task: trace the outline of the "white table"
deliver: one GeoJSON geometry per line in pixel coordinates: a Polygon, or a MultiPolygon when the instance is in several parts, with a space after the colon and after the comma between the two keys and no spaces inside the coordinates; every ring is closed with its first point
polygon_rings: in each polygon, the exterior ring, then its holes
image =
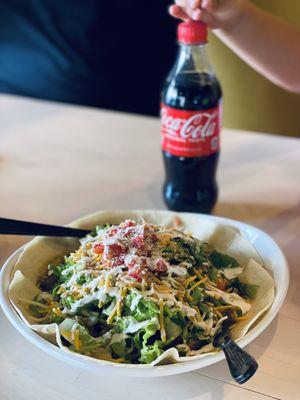
{"type": "MultiPolygon", "coordinates": [[[[248,347],[249,352],[257,358],[260,366],[256,376],[243,386],[239,386],[230,378],[225,361],[188,374],[153,379],[119,380],[90,374],[75,367],[71,367],[41,352],[16,332],[1,312],[0,319],[0,399],[20,400],[119,399],[194,399],[266,400],[271,398],[291,400],[300,398],[300,315],[299,311],[300,273],[300,140],[224,129],[221,160],[219,171],[220,198],[215,214],[246,221],[265,230],[277,240],[287,257],[291,271],[291,284],[286,301],[279,315],[265,332],[248,347]]],[[[0,96],[0,182],[1,186],[0,209],[1,216],[49,223],[64,224],[82,215],[101,209],[164,208],[161,195],[161,187],[164,176],[160,150],[160,132],[158,119],[39,101],[9,96],[0,96]]],[[[0,240],[0,261],[28,239],[2,236],[0,240]]]]}

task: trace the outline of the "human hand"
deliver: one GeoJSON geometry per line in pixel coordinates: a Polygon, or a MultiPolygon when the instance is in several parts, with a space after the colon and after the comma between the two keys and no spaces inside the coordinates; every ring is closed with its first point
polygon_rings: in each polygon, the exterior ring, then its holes
{"type": "Polygon", "coordinates": [[[169,8],[169,12],[173,17],[185,20],[188,19],[192,19],[196,21],[201,21],[207,24],[210,29],[226,29],[235,24],[242,12],[244,7],[248,2],[248,0],[175,0],[175,4],[169,8]]]}

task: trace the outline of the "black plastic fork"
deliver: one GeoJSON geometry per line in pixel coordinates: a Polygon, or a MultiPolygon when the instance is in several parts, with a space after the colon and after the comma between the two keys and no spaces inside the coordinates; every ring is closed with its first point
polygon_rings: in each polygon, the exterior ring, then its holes
{"type": "Polygon", "coordinates": [[[86,235],[91,232],[89,230],[85,230],[66,227],[60,226],[43,224],[9,219],[4,218],[0,218],[0,234],[13,235],[36,235],[58,237],[76,237],[80,238],[86,235]]]}
{"type": "Polygon", "coordinates": [[[238,346],[238,344],[231,338],[230,334],[229,327],[232,322],[228,318],[227,324],[224,320],[223,329],[214,339],[214,346],[219,347],[224,352],[231,375],[237,383],[242,384],[249,380],[255,373],[258,367],[258,365],[254,357],[238,346]]]}

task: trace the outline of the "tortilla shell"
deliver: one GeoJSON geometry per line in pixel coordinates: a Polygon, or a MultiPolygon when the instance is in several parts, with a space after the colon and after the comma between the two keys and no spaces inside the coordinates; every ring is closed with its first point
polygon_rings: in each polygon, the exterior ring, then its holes
{"type": "MultiPolygon", "coordinates": [[[[174,217],[179,217],[184,231],[201,240],[213,245],[216,250],[234,257],[244,269],[239,278],[242,282],[259,285],[256,296],[251,303],[251,310],[247,313],[248,318],[235,324],[231,331],[232,336],[234,340],[239,340],[247,333],[253,324],[271,305],[274,299],[274,280],[262,265],[262,260],[253,245],[241,235],[237,229],[212,221],[200,215],[185,213],[177,213],[166,211],[137,211],[102,211],[82,218],[70,224],[73,228],[92,229],[97,225],[102,225],[107,223],[118,224],[126,219],[144,220],[149,223],[165,226],[174,226],[174,217]]],[[[32,300],[40,291],[36,284],[41,277],[45,276],[48,264],[58,262],[67,254],[79,247],[79,240],[71,238],[53,238],[37,237],[27,244],[15,265],[13,272],[13,277],[9,289],[9,297],[16,310],[24,322],[32,329],[45,339],[59,346],[63,351],[70,352],[77,357],[89,357],[71,351],[62,344],[58,325],[54,323],[41,325],[35,324],[27,309],[26,300],[32,300]]],[[[167,350],[159,357],[149,365],[134,365],[134,367],[139,368],[194,360],[205,357],[219,350],[207,345],[191,357],[180,357],[177,350],[173,348],[167,350]]],[[[101,364],[120,365],[110,361],[93,359],[101,364]]]]}

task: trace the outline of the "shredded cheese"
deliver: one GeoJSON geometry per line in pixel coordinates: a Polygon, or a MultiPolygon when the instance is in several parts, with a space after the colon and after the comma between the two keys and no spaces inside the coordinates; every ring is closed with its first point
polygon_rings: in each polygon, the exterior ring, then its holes
{"type": "Polygon", "coordinates": [[[102,277],[99,282],[98,284],[98,288],[102,288],[100,287],[104,286],[105,281],[103,277],[102,277]]]}
{"type": "Polygon", "coordinates": [[[117,311],[117,304],[116,304],[110,314],[108,318],[107,319],[107,323],[108,325],[112,323],[117,311]]]}
{"type": "Polygon", "coordinates": [[[213,310],[216,315],[220,318],[224,317],[223,316],[219,310],[215,308],[217,307],[214,307],[213,309],[213,310]]]}
{"type": "Polygon", "coordinates": [[[52,308],[53,314],[54,312],[57,316],[61,317],[64,317],[65,316],[59,308],[60,307],[56,307],[52,308]]]}
{"type": "Polygon", "coordinates": [[[199,309],[198,306],[194,306],[194,308],[196,311],[200,320],[204,320],[203,319],[202,317],[199,309]]]}
{"type": "Polygon", "coordinates": [[[80,350],[82,343],[81,345],[80,337],[80,333],[79,329],[76,329],[74,335],[74,342],[75,350],[78,351],[80,350]]]}
{"type": "Polygon", "coordinates": [[[169,290],[170,289],[162,285],[155,284],[155,286],[154,286],[156,290],[162,293],[171,293],[171,291],[169,290]]]}
{"type": "Polygon", "coordinates": [[[72,340],[71,335],[71,333],[66,331],[61,331],[62,336],[64,336],[67,340],[71,341],[72,340]]]}
{"type": "Polygon", "coordinates": [[[142,282],[142,290],[143,292],[146,291],[147,285],[147,283],[145,279],[143,277],[142,282]]]}
{"type": "Polygon", "coordinates": [[[186,287],[191,283],[197,278],[197,275],[194,275],[194,276],[187,278],[184,282],[184,286],[186,287]]]}
{"type": "Polygon", "coordinates": [[[248,319],[249,318],[247,314],[246,315],[238,317],[233,318],[236,320],[234,321],[243,321],[248,319]]]}
{"type": "Polygon", "coordinates": [[[200,277],[202,277],[202,275],[200,271],[196,269],[194,269],[195,274],[200,277]]]}
{"type": "Polygon", "coordinates": [[[110,280],[110,275],[108,275],[105,281],[105,291],[108,292],[110,287],[111,287],[110,280]]]}
{"type": "Polygon", "coordinates": [[[190,295],[188,291],[187,291],[185,295],[185,297],[186,297],[188,301],[193,301],[193,299],[191,295],[190,295]]]}
{"type": "Polygon", "coordinates": [[[127,287],[124,286],[121,290],[120,295],[121,293],[121,298],[125,298],[127,291],[127,287]]]}
{"type": "Polygon", "coordinates": [[[160,328],[161,338],[164,343],[166,340],[166,334],[164,325],[163,316],[163,302],[161,299],[159,303],[160,311],[159,321],[160,323],[160,328]]]}
{"type": "Polygon", "coordinates": [[[116,304],[117,306],[117,316],[120,317],[121,317],[122,311],[122,302],[119,300],[118,299],[116,304]]]}
{"type": "Polygon", "coordinates": [[[192,291],[197,287],[206,281],[207,281],[207,279],[209,278],[205,277],[203,278],[199,281],[194,284],[189,290],[190,292],[192,291]]]}

